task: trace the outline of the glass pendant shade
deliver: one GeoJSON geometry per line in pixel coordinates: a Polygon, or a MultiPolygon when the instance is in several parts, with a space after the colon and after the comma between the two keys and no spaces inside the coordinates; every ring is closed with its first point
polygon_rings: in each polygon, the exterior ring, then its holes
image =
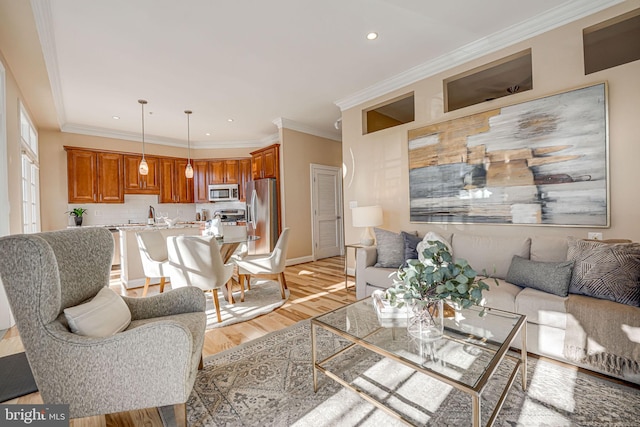
{"type": "Polygon", "coordinates": [[[189,163],[188,163],[185,169],[185,177],[189,179],[194,177],[194,172],[191,164],[189,163]]]}
{"type": "Polygon", "coordinates": [[[148,165],[145,159],[145,151],[144,128],[144,105],[147,104],[147,101],[141,99],[137,101],[141,104],[142,114],[142,159],[139,165],[139,175],[148,175],[149,170],[148,165]]]}
{"type": "Polygon", "coordinates": [[[148,175],[149,170],[148,165],[144,157],[143,157],[139,165],[139,174],[142,175],[148,175]]]}

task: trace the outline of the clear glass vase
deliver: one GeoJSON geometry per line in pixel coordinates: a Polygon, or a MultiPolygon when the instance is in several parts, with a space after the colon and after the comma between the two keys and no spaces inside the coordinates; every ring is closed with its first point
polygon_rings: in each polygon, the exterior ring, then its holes
{"type": "Polygon", "coordinates": [[[443,301],[440,299],[425,300],[415,301],[410,310],[407,311],[408,315],[407,330],[410,335],[421,340],[432,341],[440,339],[443,335],[444,329],[444,318],[443,301]]]}

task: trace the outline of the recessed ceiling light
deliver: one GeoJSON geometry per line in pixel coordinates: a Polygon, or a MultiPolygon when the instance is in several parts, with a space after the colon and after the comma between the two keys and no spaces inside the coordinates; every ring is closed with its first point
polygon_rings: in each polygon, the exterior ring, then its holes
{"type": "Polygon", "coordinates": [[[207,136],[210,136],[212,134],[208,132],[204,134],[207,136]]]}
{"type": "Polygon", "coordinates": [[[367,36],[366,36],[368,40],[375,40],[378,36],[379,35],[375,32],[372,32],[368,33],[367,36]]]}
{"type": "Polygon", "coordinates": [[[226,120],[229,122],[233,122],[235,120],[231,118],[230,118],[226,120]]]}
{"type": "Polygon", "coordinates": [[[119,120],[121,118],[119,116],[115,116],[115,115],[111,117],[115,120],[119,120]]]}

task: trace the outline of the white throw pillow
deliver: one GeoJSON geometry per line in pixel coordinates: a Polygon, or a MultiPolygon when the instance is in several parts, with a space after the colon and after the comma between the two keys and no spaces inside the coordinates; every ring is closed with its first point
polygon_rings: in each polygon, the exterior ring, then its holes
{"type": "Polygon", "coordinates": [[[103,287],[91,301],[72,307],[64,309],[64,313],[70,328],[72,332],[81,335],[93,337],[105,337],[110,336],[127,328],[131,321],[131,314],[127,305],[121,297],[108,287],[103,287]]]}
{"type": "Polygon", "coordinates": [[[447,248],[453,256],[453,253],[451,245],[445,238],[434,232],[428,232],[420,243],[417,244],[416,249],[418,256],[419,260],[423,263],[425,263],[425,258],[423,254],[424,250],[434,245],[427,243],[430,241],[439,241],[443,243],[447,248]]]}

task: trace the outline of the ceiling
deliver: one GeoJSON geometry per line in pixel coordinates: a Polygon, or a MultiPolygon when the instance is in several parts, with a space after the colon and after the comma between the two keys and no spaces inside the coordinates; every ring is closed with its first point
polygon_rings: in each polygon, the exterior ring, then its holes
{"type": "Polygon", "coordinates": [[[430,72],[440,71],[609,6],[617,0],[482,0],[319,0],[250,0],[228,1],[200,0],[55,0],[31,0],[60,128],[65,131],[139,140],[142,113],[137,99],[146,99],[145,129],[147,141],[173,145],[186,145],[187,121],[184,109],[194,110],[190,118],[190,139],[196,147],[260,146],[276,139],[279,125],[338,140],[341,132],[334,126],[344,109],[422,78],[430,72]],[[366,35],[373,30],[380,35],[376,40],[367,40],[366,35]]]}

